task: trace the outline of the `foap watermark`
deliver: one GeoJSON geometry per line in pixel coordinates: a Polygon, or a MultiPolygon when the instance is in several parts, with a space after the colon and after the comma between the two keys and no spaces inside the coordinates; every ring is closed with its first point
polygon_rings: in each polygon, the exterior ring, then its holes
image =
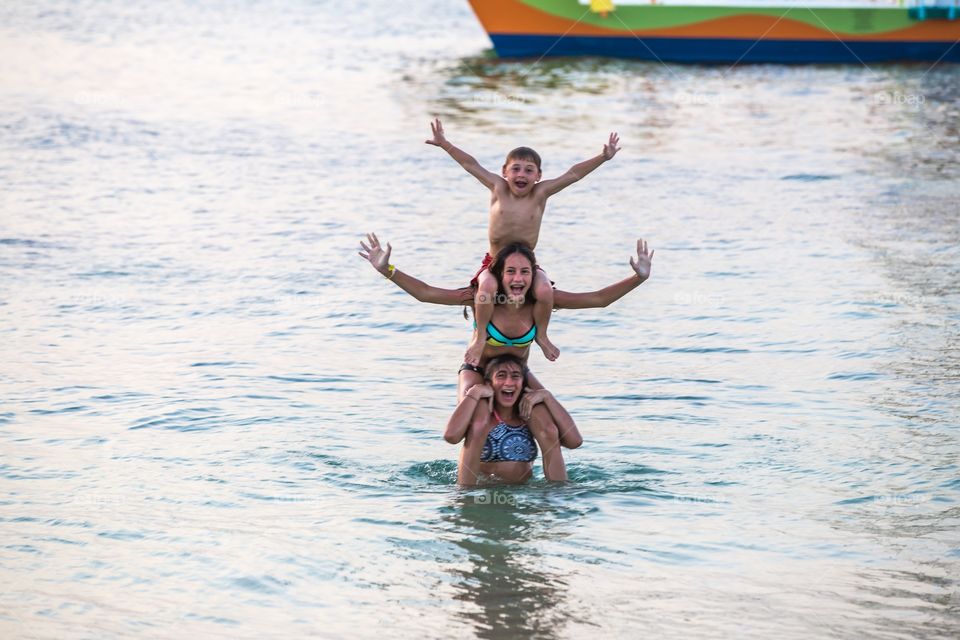
{"type": "Polygon", "coordinates": [[[879,92],[873,95],[873,103],[876,105],[892,105],[918,107],[922,106],[926,101],[925,95],[913,93],[904,93],[896,91],[894,92],[879,92]]]}
{"type": "Polygon", "coordinates": [[[117,495],[93,493],[86,493],[75,496],[70,500],[70,504],[81,508],[85,508],[97,510],[102,509],[114,509],[126,505],[129,501],[127,497],[122,495],[117,495]]]}
{"type": "Polygon", "coordinates": [[[274,306],[291,307],[298,308],[302,307],[309,308],[316,308],[321,307],[324,303],[325,299],[322,295],[312,294],[297,295],[291,294],[269,299],[269,303],[274,306]]]}
{"type": "Polygon", "coordinates": [[[692,291],[686,292],[677,292],[673,294],[673,301],[678,304],[711,305],[718,305],[723,301],[723,297],[719,294],[711,292],[692,291]]]}
{"type": "Polygon", "coordinates": [[[874,496],[873,503],[886,507],[906,507],[920,505],[930,501],[931,497],[927,495],[915,495],[893,494],[874,496]]]}
{"type": "Polygon", "coordinates": [[[899,306],[916,307],[924,305],[925,297],[922,295],[904,292],[905,293],[882,293],[870,299],[871,303],[883,306],[899,306]]]}
{"type": "Polygon", "coordinates": [[[514,494],[496,489],[491,490],[487,489],[473,496],[474,504],[483,505],[492,505],[518,507],[523,500],[514,494]]]}
{"type": "Polygon", "coordinates": [[[78,306],[88,308],[96,308],[119,307],[131,304],[131,300],[127,298],[94,294],[80,294],[70,296],[60,305],[66,307],[71,307],[78,306]]]}
{"type": "Polygon", "coordinates": [[[524,106],[532,103],[529,99],[523,96],[511,94],[506,94],[494,91],[482,91],[480,92],[475,92],[471,95],[470,102],[476,105],[497,106],[524,106]]]}
{"type": "Polygon", "coordinates": [[[127,106],[129,102],[127,98],[113,93],[97,92],[81,92],[73,96],[74,104],[85,106],[116,108],[123,108],[127,106]]]}
{"type": "Polygon", "coordinates": [[[721,93],[688,92],[683,91],[673,94],[673,100],[676,104],[681,105],[719,107],[726,106],[730,101],[730,94],[721,93]]]}
{"type": "MultiPolygon", "coordinates": [[[[523,306],[527,300],[523,294],[517,295],[508,293],[498,292],[491,297],[494,305],[508,305],[523,306]]],[[[482,304],[488,302],[489,296],[481,293],[477,295],[476,301],[482,304]]]]}
{"type": "Polygon", "coordinates": [[[327,103],[325,96],[314,95],[299,93],[290,93],[283,92],[272,95],[273,103],[278,106],[299,108],[318,109],[325,107],[327,103]]]}

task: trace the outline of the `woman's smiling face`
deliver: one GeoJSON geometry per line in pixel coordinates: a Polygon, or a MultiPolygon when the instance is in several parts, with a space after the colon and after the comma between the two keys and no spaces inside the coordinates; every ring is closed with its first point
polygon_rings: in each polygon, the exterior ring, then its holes
{"type": "Polygon", "coordinates": [[[521,253],[514,253],[505,259],[501,286],[513,303],[522,303],[531,286],[533,279],[533,267],[528,258],[521,253]]]}
{"type": "Polygon", "coordinates": [[[490,377],[489,382],[494,391],[494,399],[497,404],[506,407],[513,406],[519,398],[524,386],[524,375],[521,366],[513,362],[504,362],[496,367],[490,377]]]}

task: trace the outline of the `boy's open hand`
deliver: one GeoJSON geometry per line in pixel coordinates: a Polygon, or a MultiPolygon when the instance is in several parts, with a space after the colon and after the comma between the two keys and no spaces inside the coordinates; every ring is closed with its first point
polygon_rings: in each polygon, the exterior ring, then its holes
{"type": "Polygon", "coordinates": [[[445,137],[442,124],[439,118],[436,118],[434,122],[430,124],[433,137],[425,141],[425,143],[443,148],[447,141],[445,137]]]}
{"type": "Polygon", "coordinates": [[[374,233],[367,233],[367,242],[369,242],[369,246],[361,241],[362,250],[358,254],[368,261],[377,271],[386,277],[392,247],[388,241],[385,251],[381,246],[378,239],[374,233]]]}
{"type": "Polygon", "coordinates": [[[606,160],[612,159],[620,149],[619,145],[619,138],[618,133],[614,132],[610,134],[608,143],[603,147],[603,155],[606,160]]]}
{"type": "Polygon", "coordinates": [[[647,242],[642,239],[637,239],[637,254],[636,258],[630,257],[630,264],[638,276],[644,281],[649,278],[651,270],[651,265],[654,253],[648,250],[647,242]]]}

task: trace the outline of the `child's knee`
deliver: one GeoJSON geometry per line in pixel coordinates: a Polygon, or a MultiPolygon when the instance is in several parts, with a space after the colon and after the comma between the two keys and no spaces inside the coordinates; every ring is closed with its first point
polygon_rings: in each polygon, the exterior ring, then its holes
{"type": "Polygon", "coordinates": [[[484,270],[478,278],[478,285],[477,302],[482,303],[488,303],[492,302],[497,292],[498,288],[496,277],[488,270],[484,270]]]}
{"type": "MultiPolygon", "coordinates": [[[[471,388],[483,382],[482,377],[475,373],[470,372],[474,379],[466,379],[461,382],[460,391],[458,398],[458,402],[462,401],[471,388]]],[[[466,378],[465,371],[462,375],[466,378]]]]}
{"type": "Polygon", "coordinates": [[[485,269],[478,277],[479,289],[488,290],[492,288],[495,290],[497,285],[497,281],[495,276],[489,269],[485,269]]]}
{"type": "Polygon", "coordinates": [[[549,280],[543,272],[538,271],[533,285],[535,294],[538,300],[552,300],[554,292],[553,287],[549,280]]]}
{"type": "Polygon", "coordinates": [[[556,442],[559,438],[559,434],[557,426],[548,410],[541,405],[537,405],[533,410],[527,424],[529,429],[536,439],[551,442],[556,442]]]}
{"type": "Polygon", "coordinates": [[[567,448],[572,449],[576,449],[580,447],[583,443],[583,438],[578,434],[574,435],[567,435],[562,438],[562,444],[567,448]]]}

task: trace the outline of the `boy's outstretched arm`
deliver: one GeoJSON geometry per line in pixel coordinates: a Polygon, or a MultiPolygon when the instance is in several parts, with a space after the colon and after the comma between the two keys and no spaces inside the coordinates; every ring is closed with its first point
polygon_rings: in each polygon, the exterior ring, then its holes
{"type": "Polygon", "coordinates": [[[605,307],[626,295],[649,278],[651,270],[651,264],[654,252],[648,248],[646,241],[637,239],[637,257],[630,257],[630,264],[634,271],[634,275],[596,291],[581,293],[574,293],[558,290],[554,291],[554,307],[570,309],[585,308],[598,308],[605,307]]]}
{"type": "Polygon", "coordinates": [[[433,137],[425,142],[443,149],[469,173],[478,179],[483,185],[492,190],[497,182],[501,177],[483,168],[475,158],[448,141],[445,137],[441,121],[437,118],[431,125],[433,137]]]}
{"type": "Polygon", "coordinates": [[[541,181],[538,186],[540,191],[548,197],[571,185],[599,167],[603,163],[613,158],[620,149],[618,136],[615,132],[610,134],[608,142],[604,147],[602,153],[594,157],[573,166],[567,172],[556,178],[541,181]]]}
{"type": "Polygon", "coordinates": [[[358,254],[370,263],[372,267],[385,277],[419,301],[436,304],[447,305],[461,305],[471,303],[473,294],[469,289],[446,289],[432,286],[408,274],[402,272],[389,264],[390,255],[392,251],[391,245],[387,243],[385,250],[374,233],[367,233],[367,239],[368,245],[361,241],[361,250],[358,254]]]}

